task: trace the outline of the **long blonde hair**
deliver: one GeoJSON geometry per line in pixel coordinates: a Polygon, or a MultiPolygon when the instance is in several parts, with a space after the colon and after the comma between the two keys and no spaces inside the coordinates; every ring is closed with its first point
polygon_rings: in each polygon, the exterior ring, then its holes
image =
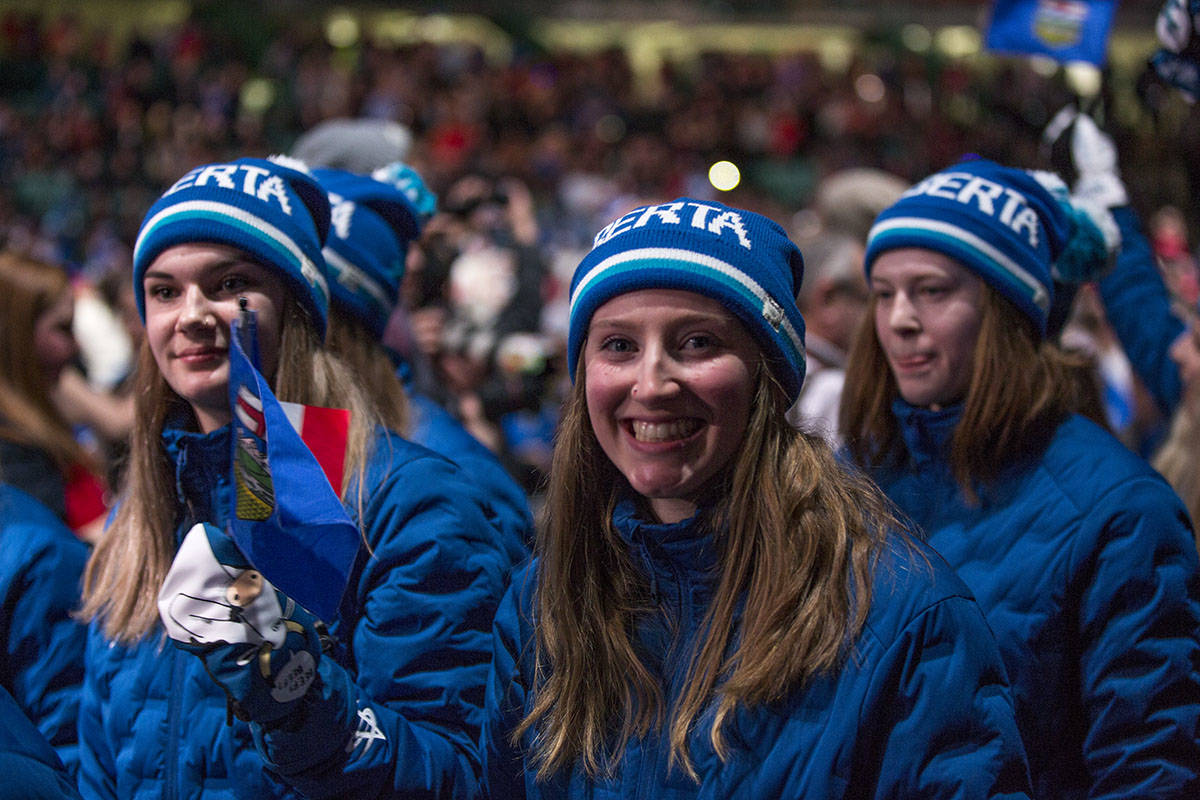
{"type": "Polygon", "coordinates": [[[69,425],[52,402],[43,372],[34,355],[34,332],[38,319],[71,290],[69,279],[60,267],[9,252],[0,252],[0,357],[0,439],[38,448],[46,453],[64,475],[71,464],[78,463],[94,467],[90,457],[76,441],[69,425]]]}
{"type": "MultiPolygon", "coordinates": [[[[127,644],[151,632],[158,625],[157,594],[175,554],[175,529],[179,512],[173,469],[161,439],[166,419],[189,408],[186,402],[168,386],[146,341],[139,353],[134,389],[136,414],[125,481],[113,521],[99,541],[85,569],[82,617],[101,621],[107,637],[127,644]]],[[[272,388],[280,399],[310,405],[350,409],[351,417],[344,484],[340,488],[345,503],[353,500],[361,511],[365,471],[376,426],[385,421],[371,399],[356,382],[354,374],[334,355],[326,350],[304,311],[294,302],[286,302],[281,324],[280,359],[272,388]],[[350,485],[358,485],[357,498],[344,498],[350,485]]]]}
{"type": "Polygon", "coordinates": [[[582,366],[560,424],[543,523],[539,531],[537,584],[534,606],[534,706],[512,734],[515,745],[526,731],[535,731],[533,759],[540,780],[577,761],[592,776],[616,766],[630,738],[667,723],[671,761],[697,780],[688,750],[688,735],[714,697],[717,704],[710,739],[721,759],[729,754],[722,730],[734,709],[775,701],[839,663],[865,620],[871,600],[871,574],[886,529],[900,527],[882,494],[865,478],[842,467],[821,438],[797,431],[785,422],[785,394],[760,361],[754,401],[742,449],[719,482],[720,499],[709,523],[719,555],[719,583],[701,628],[707,631],[692,654],[683,694],[667,719],[659,682],[635,651],[634,631],[637,620],[653,612],[647,583],[610,520],[615,504],[627,485],[602,451],[588,419],[582,366]]]}
{"type": "Polygon", "coordinates": [[[394,431],[403,435],[408,433],[410,416],[409,401],[403,384],[397,375],[395,365],[382,345],[361,321],[335,306],[330,308],[326,347],[340,358],[351,370],[360,384],[377,403],[385,418],[385,424],[394,431]]]}
{"type": "MultiPolygon", "coordinates": [[[[1041,341],[1030,320],[1011,303],[984,283],[981,323],[972,358],[972,375],[963,403],[963,411],[951,439],[949,462],[957,483],[970,504],[978,501],[977,489],[995,479],[1001,469],[1044,448],[1061,422],[1071,413],[1080,413],[1107,428],[1094,362],[1085,355],[1066,352],[1049,341],[1041,341]]],[[[878,338],[874,323],[876,299],[872,298],[849,355],[839,415],[841,433],[854,462],[868,468],[899,464],[906,449],[891,406],[900,393],[878,338]]]]}
{"type": "Polygon", "coordinates": [[[1197,402],[1198,397],[1185,397],[1175,414],[1167,438],[1152,460],[1152,465],[1171,485],[1183,501],[1190,516],[1198,549],[1200,549],[1200,479],[1200,409],[1197,402]]]}

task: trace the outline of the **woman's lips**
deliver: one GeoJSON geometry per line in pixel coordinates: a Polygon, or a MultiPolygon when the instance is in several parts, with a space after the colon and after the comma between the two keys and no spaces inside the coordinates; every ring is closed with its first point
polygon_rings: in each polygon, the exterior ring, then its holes
{"type": "Polygon", "coordinates": [[[187,364],[198,364],[210,361],[224,358],[226,354],[225,348],[195,348],[182,351],[177,355],[177,359],[187,364]]]}

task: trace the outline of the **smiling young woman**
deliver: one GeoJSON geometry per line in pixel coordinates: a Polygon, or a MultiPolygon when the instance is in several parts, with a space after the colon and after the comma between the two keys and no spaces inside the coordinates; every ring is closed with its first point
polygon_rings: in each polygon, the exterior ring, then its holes
{"type": "MultiPolygon", "coordinates": [[[[86,797],[183,796],[474,796],[478,786],[477,740],[487,671],[490,624],[513,560],[498,542],[477,492],[457,466],[395,433],[402,415],[378,403],[344,361],[324,347],[329,301],[322,247],[332,218],[326,192],[301,164],[251,158],[194,168],[165,193],[146,214],[134,253],[135,297],[147,329],[139,358],[130,463],[115,517],[87,563],[83,613],[90,621],[80,715],[80,785],[86,797]],[[334,486],[363,540],[336,613],[318,626],[309,614],[286,620],[303,632],[305,669],[268,686],[261,658],[246,659],[238,640],[166,642],[158,599],[169,575],[198,569],[187,535],[205,523],[223,532],[234,515],[229,393],[231,325],[243,302],[256,316],[261,372],[280,401],[350,410],[343,485],[334,486]]],[[[225,631],[247,617],[235,595],[214,606],[225,631]]]]}
{"type": "Polygon", "coordinates": [[[840,419],[847,449],[973,590],[995,633],[1013,683],[1036,796],[1188,796],[1200,785],[1200,743],[1194,734],[1200,721],[1200,683],[1192,666],[1200,656],[1200,576],[1188,522],[1179,500],[1157,474],[1095,422],[1103,419],[1095,376],[1084,359],[1066,354],[1046,339],[1055,262],[1100,239],[1092,224],[1049,191],[1055,180],[980,160],[960,163],[919,183],[880,215],[869,236],[866,259],[872,313],[865,319],[849,359],[840,419]]]}
{"type": "Polygon", "coordinates": [[[997,650],[965,588],[927,550],[904,535],[877,488],[840,465],[822,438],[791,428],[784,415],[799,393],[804,374],[803,321],[794,300],[803,269],[801,255],[780,227],[764,217],[715,202],[684,199],[629,211],[602,231],[572,281],[567,358],[575,382],[559,430],[535,562],[516,578],[496,617],[493,665],[482,744],[485,787],[492,797],[959,797],[1026,796],[1026,769],[997,650]]]}

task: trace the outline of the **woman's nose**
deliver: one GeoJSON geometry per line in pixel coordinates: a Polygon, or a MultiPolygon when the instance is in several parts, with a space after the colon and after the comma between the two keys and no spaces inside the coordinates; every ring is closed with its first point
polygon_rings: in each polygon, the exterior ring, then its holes
{"type": "Polygon", "coordinates": [[[916,330],[921,326],[914,306],[906,293],[898,291],[892,298],[888,316],[888,324],[895,331],[899,332],[916,330]]]}
{"type": "Polygon", "coordinates": [[[631,392],[639,401],[646,402],[676,394],[680,388],[676,378],[674,365],[662,347],[652,346],[644,350],[638,365],[635,383],[631,392]]]}
{"type": "Polygon", "coordinates": [[[179,320],[180,326],[185,328],[198,326],[203,327],[215,327],[215,313],[209,300],[200,288],[195,286],[189,286],[184,290],[182,308],[179,320]]]}

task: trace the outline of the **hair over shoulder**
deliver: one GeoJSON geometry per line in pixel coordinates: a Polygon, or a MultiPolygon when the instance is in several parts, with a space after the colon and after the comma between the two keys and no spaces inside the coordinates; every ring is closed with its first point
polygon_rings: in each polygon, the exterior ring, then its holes
{"type": "Polygon", "coordinates": [[[638,655],[632,637],[638,618],[653,611],[649,588],[611,523],[613,508],[627,485],[603,452],[589,424],[582,367],[561,421],[540,535],[535,609],[534,707],[514,732],[514,742],[531,729],[536,733],[533,760],[540,779],[578,762],[593,776],[615,767],[629,740],[665,723],[669,732],[671,761],[695,778],[686,740],[706,708],[717,703],[710,739],[721,758],[728,756],[722,730],[732,711],[781,699],[816,675],[837,668],[866,618],[871,599],[871,575],[887,531],[902,529],[885,498],[867,478],[842,466],[822,439],[794,429],[785,422],[786,395],[761,361],[743,447],[714,490],[722,494],[709,521],[718,550],[719,582],[702,626],[708,631],[692,654],[684,692],[669,718],[657,680],[638,655]]]}

